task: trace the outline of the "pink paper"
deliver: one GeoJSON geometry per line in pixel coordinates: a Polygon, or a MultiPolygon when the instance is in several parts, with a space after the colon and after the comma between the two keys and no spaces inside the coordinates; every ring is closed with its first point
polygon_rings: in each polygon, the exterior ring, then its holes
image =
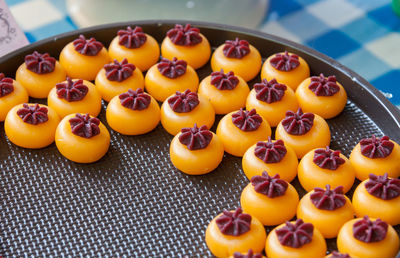
{"type": "Polygon", "coordinates": [[[19,28],[7,5],[4,0],[0,0],[0,57],[12,51],[21,47],[30,44],[26,37],[23,31],[19,28]]]}

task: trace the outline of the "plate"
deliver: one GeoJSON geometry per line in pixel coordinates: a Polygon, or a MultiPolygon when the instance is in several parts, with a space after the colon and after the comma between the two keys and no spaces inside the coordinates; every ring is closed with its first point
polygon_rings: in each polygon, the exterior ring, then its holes
{"type": "MultiPolygon", "coordinates": [[[[204,241],[205,230],[210,220],[224,209],[233,209],[238,206],[241,190],[249,183],[241,168],[241,159],[226,153],[220,166],[210,174],[199,176],[188,176],[175,169],[169,159],[169,144],[172,138],[160,125],[154,131],[141,136],[124,136],[111,130],[111,146],[106,155],[98,162],[91,164],[79,164],[66,160],[57,150],[55,144],[40,150],[32,150],[20,148],[10,143],[5,135],[2,122],[0,124],[0,182],[1,250],[4,257],[28,255],[41,256],[60,256],[64,255],[101,256],[211,256],[204,241]]],[[[228,39],[240,38],[247,40],[258,49],[264,59],[274,53],[286,50],[296,53],[304,58],[310,66],[312,75],[335,75],[348,92],[349,100],[344,111],[338,116],[328,121],[332,134],[331,148],[341,150],[347,157],[359,140],[372,134],[379,136],[386,135],[400,143],[400,112],[376,89],[358,75],[330,58],[307,47],[264,33],[230,26],[207,23],[193,22],[208,39],[214,49],[228,39]]],[[[0,71],[11,77],[15,77],[15,71],[24,61],[24,56],[35,51],[48,52],[56,58],[64,46],[82,33],[87,37],[93,36],[107,47],[119,29],[139,25],[149,34],[161,42],[167,31],[177,23],[183,24],[188,21],[136,21],[134,22],[110,24],[83,29],[52,37],[27,46],[0,58],[0,71]]],[[[200,80],[211,73],[210,64],[198,70],[200,80]]],[[[335,250],[335,240],[328,240],[328,250],[335,250]]],[[[300,193],[304,193],[296,178],[293,183],[300,193]]],[[[106,124],[103,102],[103,110],[99,117],[106,124]]],[[[259,78],[248,83],[251,87],[259,78]]],[[[31,99],[42,103],[46,101],[31,99]]]]}

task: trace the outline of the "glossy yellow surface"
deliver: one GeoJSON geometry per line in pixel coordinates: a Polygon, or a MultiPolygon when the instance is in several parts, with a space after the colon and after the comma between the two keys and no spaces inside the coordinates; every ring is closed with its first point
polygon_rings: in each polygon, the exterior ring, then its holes
{"type": "Polygon", "coordinates": [[[18,82],[14,80],[13,79],[13,83],[14,91],[7,95],[2,97],[0,97],[0,122],[4,121],[8,112],[15,106],[19,104],[26,103],[28,102],[29,97],[27,92],[23,86],[18,82]]]}
{"type": "Polygon", "coordinates": [[[141,47],[133,49],[128,48],[122,45],[119,45],[119,36],[115,37],[111,42],[108,51],[108,53],[111,59],[116,59],[120,62],[125,58],[127,58],[129,63],[133,63],[136,66],[142,71],[147,71],[152,65],[156,64],[159,59],[160,55],[160,49],[158,44],[156,40],[150,35],[146,34],[147,38],[145,43],[141,47]]]}
{"type": "MultiPolygon", "coordinates": [[[[242,252],[239,254],[246,255],[249,253],[247,252],[242,252]]],[[[230,256],[228,257],[230,258],[234,258],[234,256],[232,255],[230,256]]],[[[266,256],[262,256],[262,258],[266,258],[266,256]]],[[[260,254],[258,253],[253,253],[256,254],[260,254]]]]}
{"type": "Polygon", "coordinates": [[[100,133],[90,138],[86,138],[73,134],[70,126],[69,119],[75,117],[75,114],[70,114],[62,119],[56,130],[55,141],[57,147],[59,151],[63,156],[72,161],[80,163],[91,163],[97,161],[105,155],[109,147],[110,143],[110,135],[106,127],[100,122],[99,129],[100,127],[100,133]]]}
{"type": "MultiPolygon", "coordinates": [[[[33,149],[43,148],[49,145],[54,142],[55,138],[55,132],[60,119],[56,112],[51,108],[41,104],[39,106],[48,108],[48,121],[35,125],[30,124],[23,121],[17,114],[18,110],[24,106],[21,104],[13,107],[8,113],[5,120],[4,125],[5,133],[11,142],[21,147],[33,149]]],[[[30,106],[35,104],[29,103],[30,106]]]]}
{"type": "Polygon", "coordinates": [[[216,169],[222,160],[224,152],[222,143],[217,136],[213,132],[213,137],[211,141],[207,147],[203,149],[195,150],[189,150],[186,145],[184,145],[179,141],[179,137],[181,133],[178,133],[173,139],[170,145],[170,156],[172,164],[178,169],[183,172],[190,175],[200,175],[208,173],[216,169]]]}
{"type": "Polygon", "coordinates": [[[316,114],[312,128],[304,135],[292,135],[287,133],[283,127],[281,121],[277,126],[275,134],[277,139],[281,139],[289,146],[294,150],[296,154],[299,159],[303,157],[306,153],[315,148],[324,148],[330,144],[331,136],[330,130],[328,125],[326,121],[321,117],[316,114]]]}
{"type": "Polygon", "coordinates": [[[372,159],[364,156],[361,152],[361,148],[359,142],[352,151],[350,155],[349,159],[352,165],[356,172],[356,177],[362,181],[368,178],[370,173],[377,175],[383,175],[388,172],[388,176],[392,178],[396,178],[400,177],[400,145],[393,141],[394,147],[391,154],[384,158],[376,158],[372,159]]]}
{"type": "Polygon", "coordinates": [[[213,71],[219,71],[222,69],[225,71],[233,71],[237,75],[238,75],[246,81],[249,81],[255,77],[260,71],[262,62],[260,53],[256,48],[249,44],[250,51],[247,55],[240,59],[234,58],[228,58],[223,54],[223,50],[225,43],[216,49],[213,54],[211,58],[211,67],[213,71]]]}
{"type": "Polygon", "coordinates": [[[289,184],[287,189],[284,195],[278,197],[270,198],[264,194],[258,193],[254,190],[254,186],[250,183],[242,190],[240,201],[243,211],[258,219],[263,225],[269,226],[278,225],[293,218],[296,214],[296,210],[299,200],[299,196],[295,188],[290,184],[289,184]]]}
{"type": "MultiPolygon", "coordinates": [[[[69,102],[67,100],[58,97],[56,87],[51,90],[48,97],[48,105],[56,111],[58,115],[62,118],[70,114],[77,113],[88,113],[93,116],[98,116],[101,110],[101,96],[96,89],[95,85],[88,81],[84,80],[83,83],[89,89],[87,94],[82,100],[69,102]]],[[[76,81],[77,79],[72,80],[76,81]]]]}
{"type": "Polygon", "coordinates": [[[211,50],[210,45],[206,37],[200,33],[199,35],[202,37],[202,42],[196,45],[192,46],[184,46],[176,45],[171,41],[169,37],[165,37],[161,45],[161,55],[165,58],[172,60],[175,57],[179,59],[185,60],[189,65],[195,69],[197,69],[203,66],[207,63],[209,59],[211,54],[211,50]]]}
{"type": "Polygon", "coordinates": [[[333,189],[339,186],[343,186],[344,193],[350,190],[354,182],[355,176],[355,172],[351,164],[347,158],[342,154],[340,154],[340,157],[345,160],[345,163],[340,165],[336,170],[325,169],[321,168],[313,162],[314,153],[315,149],[307,153],[301,160],[298,167],[298,178],[303,188],[308,192],[312,190],[316,187],[324,188],[328,183],[331,187],[333,189]]]}
{"type": "Polygon", "coordinates": [[[386,222],[394,226],[400,224],[400,196],[390,200],[384,200],[369,194],[365,188],[365,183],[370,179],[367,179],[358,185],[353,195],[353,204],[355,211],[357,217],[362,217],[365,215],[375,218],[380,218],[386,222]]]}
{"type": "Polygon", "coordinates": [[[65,80],[66,78],[66,72],[64,68],[60,64],[57,60],[56,63],[55,68],[53,72],[44,74],[38,74],[27,69],[25,63],[19,66],[16,72],[16,80],[25,88],[28,93],[28,95],[34,98],[46,98],[49,92],[56,84],[65,80]]]}
{"type": "Polygon", "coordinates": [[[133,72],[132,76],[120,82],[116,81],[111,81],[107,79],[105,70],[103,67],[96,76],[95,83],[96,88],[103,99],[108,102],[114,97],[120,94],[128,91],[129,89],[136,90],[140,88],[144,89],[144,78],[142,72],[137,67],[133,72]]]}
{"type": "Polygon", "coordinates": [[[83,55],[78,52],[74,50],[73,42],[71,42],[65,46],[61,52],[59,57],[60,63],[66,71],[68,76],[74,79],[84,79],[90,81],[94,80],[96,77],[98,72],[102,69],[104,65],[110,62],[107,50],[103,47],[101,51],[95,56],[91,56],[83,55]]]}
{"type": "MultiPolygon", "coordinates": [[[[268,81],[275,78],[278,82],[286,85],[290,87],[295,90],[301,82],[310,76],[310,70],[308,65],[303,58],[299,56],[300,65],[296,68],[290,71],[282,71],[278,70],[271,66],[270,61],[276,54],[274,54],[267,59],[264,63],[261,70],[261,79],[267,79],[268,81]]],[[[281,54],[285,54],[282,51],[281,54]]],[[[288,53],[291,54],[293,53],[288,53]]]]}
{"type": "Polygon", "coordinates": [[[281,224],[270,232],[267,238],[265,250],[268,258],[311,258],[324,257],[326,253],[327,249],[325,240],[320,232],[314,227],[313,235],[311,243],[306,244],[299,248],[294,248],[286,246],[281,245],[278,239],[275,230],[284,226],[286,224],[281,224]]]}
{"type": "Polygon", "coordinates": [[[173,111],[168,103],[168,99],[162,104],[161,109],[161,123],[165,130],[170,134],[175,135],[179,133],[182,128],[189,127],[193,127],[195,123],[199,127],[205,124],[209,130],[214,123],[215,119],[215,113],[213,108],[211,104],[204,96],[198,95],[199,100],[199,104],[195,108],[189,112],[185,113],[178,113],[173,111]]]}
{"type": "Polygon", "coordinates": [[[311,84],[311,79],[307,78],[300,84],[296,90],[295,94],[300,106],[304,112],[309,112],[317,114],[326,119],[332,118],[336,116],[342,112],[346,104],[347,100],[347,94],[342,85],[338,82],[336,82],[340,89],[338,92],[331,96],[317,96],[307,87],[311,84]]]}
{"type": "Polygon", "coordinates": [[[276,127],[279,123],[285,116],[286,111],[290,110],[296,112],[299,106],[293,90],[288,86],[283,97],[280,101],[269,103],[261,101],[256,98],[256,93],[255,89],[252,89],[249,94],[246,101],[246,110],[256,109],[257,113],[261,115],[265,120],[267,120],[271,127],[276,127]]]}
{"type": "Polygon", "coordinates": [[[304,222],[308,222],[313,224],[320,232],[324,238],[332,238],[337,237],[339,231],[342,226],[348,221],[354,218],[354,210],[352,205],[350,201],[347,196],[344,196],[346,200],[345,205],[335,210],[326,210],[318,209],[311,201],[310,197],[314,190],[302,197],[297,208],[297,218],[301,218],[304,222]]]}
{"type": "Polygon", "coordinates": [[[259,141],[263,141],[267,140],[270,135],[271,137],[271,129],[268,123],[263,119],[262,123],[258,129],[254,131],[243,131],[234,125],[232,121],[232,115],[235,111],[224,116],[220,121],[217,128],[216,133],[224,144],[224,148],[226,152],[230,154],[235,156],[242,157],[248,148],[255,144],[259,141]]]}
{"type": "MultiPolygon", "coordinates": [[[[389,225],[386,237],[382,240],[378,242],[366,243],[358,240],[353,237],[353,224],[360,219],[354,219],[344,224],[339,233],[337,239],[337,244],[338,250],[342,253],[347,253],[353,258],[391,258],[395,257],[398,251],[400,244],[399,237],[393,227],[389,225]]],[[[369,218],[373,221],[376,219],[369,218]]]]}
{"type": "Polygon", "coordinates": [[[246,82],[239,76],[236,77],[240,80],[238,84],[234,89],[230,90],[218,90],[215,86],[211,84],[211,75],[202,80],[199,86],[198,93],[204,96],[210,101],[214,108],[216,114],[225,114],[239,109],[245,107],[246,99],[250,91],[248,86],[246,82]]]}
{"type": "Polygon", "coordinates": [[[198,87],[199,83],[199,79],[197,74],[193,68],[188,65],[187,68],[186,73],[176,78],[172,79],[162,75],[159,71],[156,64],[149,69],[145,77],[145,88],[148,93],[153,96],[156,100],[160,101],[164,101],[170,96],[178,91],[183,92],[187,89],[191,90],[193,92],[197,92],[198,87]]]}
{"type": "Polygon", "coordinates": [[[228,257],[234,254],[234,252],[247,252],[250,248],[256,253],[260,253],[264,249],[266,234],[264,227],[256,218],[252,217],[251,223],[249,231],[239,236],[235,236],[225,235],[220,231],[216,223],[216,219],[223,214],[219,214],[218,216],[213,219],[207,227],[205,237],[206,243],[212,254],[218,257],[228,257]]]}
{"type": "Polygon", "coordinates": [[[149,106],[145,109],[141,110],[133,110],[122,106],[120,101],[119,96],[115,96],[109,103],[107,107],[106,113],[106,117],[108,125],[114,130],[122,134],[127,135],[138,135],[147,133],[153,130],[159,124],[160,120],[160,108],[156,100],[151,97],[151,101],[149,106]]]}
{"type": "Polygon", "coordinates": [[[255,156],[254,152],[256,145],[255,143],[247,150],[243,156],[242,163],[242,167],[246,177],[250,180],[253,176],[257,175],[261,175],[264,170],[271,176],[279,174],[281,179],[283,179],[288,182],[290,182],[297,176],[298,161],[297,157],[295,153],[289,146],[285,145],[287,152],[281,161],[277,163],[266,163],[262,160],[255,156]]]}

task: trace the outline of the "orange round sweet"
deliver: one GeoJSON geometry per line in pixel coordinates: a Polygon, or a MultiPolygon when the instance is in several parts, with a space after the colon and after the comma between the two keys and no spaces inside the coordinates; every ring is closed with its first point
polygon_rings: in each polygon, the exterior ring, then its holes
{"type": "Polygon", "coordinates": [[[246,109],[250,110],[254,108],[265,120],[267,120],[271,127],[276,127],[279,123],[285,116],[286,111],[290,110],[296,112],[299,106],[297,100],[293,91],[291,88],[287,87],[285,91],[284,95],[280,101],[269,103],[261,101],[256,98],[256,92],[254,87],[250,92],[247,98],[246,103],[246,109]]]}
{"type": "Polygon", "coordinates": [[[326,168],[322,168],[315,164],[313,161],[315,149],[310,151],[303,157],[299,163],[298,170],[298,177],[299,181],[303,188],[307,191],[312,191],[316,187],[324,188],[328,183],[333,189],[339,186],[343,186],[343,191],[344,193],[348,192],[351,188],[354,182],[355,176],[355,172],[351,164],[347,158],[341,153],[339,157],[346,161],[335,170],[333,170],[326,168]]]}
{"type": "Polygon", "coordinates": [[[225,43],[216,49],[213,54],[211,58],[211,67],[213,71],[219,71],[222,69],[225,71],[233,71],[237,75],[244,79],[245,81],[249,81],[255,77],[259,72],[261,68],[261,62],[262,64],[261,56],[259,52],[256,48],[249,44],[250,51],[247,55],[240,59],[236,58],[229,58],[224,55],[223,50],[225,43]]]}
{"type": "Polygon", "coordinates": [[[106,110],[106,117],[108,125],[114,130],[122,134],[127,135],[138,135],[147,133],[153,130],[159,124],[160,120],[160,108],[157,102],[154,98],[149,95],[151,97],[151,101],[149,105],[146,109],[140,110],[133,110],[129,108],[122,106],[120,100],[118,96],[113,97],[109,103],[106,110]]]}
{"type": "Polygon", "coordinates": [[[0,97],[0,122],[4,121],[8,112],[16,105],[28,102],[29,97],[27,92],[23,86],[18,82],[14,80],[13,80],[12,84],[13,84],[14,91],[2,97],[0,97]]]}
{"type": "Polygon", "coordinates": [[[106,127],[100,122],[99,127],[100,133],[90,138],[86,138],[76,135],[72,131],[71,126],[69,120],[77,114],[70,114],[63,118],[59,124],[56,131],[55,138],[55,142],[58,149],[61,154],[68,159],[75,162],[82,163],[91,163],[97,161],[105,155],[109,147],[110,143],[110,135],[106,127]]]}
{"type": "Polygon", "coordinates": [[[208,61],[210,57],[211,53],[211,48],[209,43],[206,37],[200,33],[199,34],[203,40],[199,43],[192,46],[183,46],[174,44],[169,37],[165,37],[161,45],[161,54],[164,58],[171,59],[176,56],[179,59],[185,60],[189,65],[195,69],[197,69],[205,65],[208,61]]]}
{"type": "MultiPolygon", "coordinates": [[[[70,114],[77,113],[88,113],[93,116],[98,116],[101,110],[101,96],[98,92],[94,84],[88,81],[83,80],[83,84],[88,87],[88,91],[86,95],[82,100],[76,101],[72,101],[70,102],[63,98],[59,98],[57,94],[57,90],[55,86],[50,92],[48,96],[48,105],[57,112],[61,119],[62,118],[70,114]]],[[[79,81],[78,79],[74,79],[73,82],[79,81]]],[[[68,83],[65,81],[61,83],[68,83]]]]}
{"type": "Polygon", "coordinates": [[[287,224],[281,224],[272,230],[269,234],[267,238],[266,243],[265,250],[267,257],[272,258],[285,258],[283,257],[292,258],[294,257],[299,258],[323,257],[327,250],[327,246],[325,240],[322,235],[318,230],[318,229],[314,227],[313,234],[311,242],[304,245],[299,248],[294,248],[287,246],[282,245],[279,240],[275,231],[280,228],[285,226],[287,224]]]}
{"type": "Polygon", "coordinates": [[[289,146],[294,150],[296,154],[299,159],[303,157],[306,153],[315,148],[329,146],[331,137],[330,129],[326,121],[321,117],[315,114],[313,125],[309,131],[303,135],[292,135],[286,132],[281,121],[277,126],[275,134],[277,139],[281,139],[289,146]]]}
{"type": "MultiPolygon", "coordinates": [[[[5,119],[4,125],[5,133],[11,142],[21,147],[26,148],[34,149],[43,148],[49,145],[54,142],[55,138],[55,132],[60,119],[56,112],[51,108],[44,105],[38,103],[39,107],[46,107],[48,111],[48,121],[41,123],[35,125],[24,122],[21,117],[18,116],[17,111],[22,108],[23,108],[23,104],[20,104],[13,107],[8,113],[5,119]]],[[[37,104],[28,103],[29,106],[35,105],[37,104]]]]}
{"type": "Polygon", "coordinates": [[[211,104],[204,96],[198,95],[199,103],[194,109],[189,112],[185,113],[178,113],[173,111],[168,102],[169,98],[176,94],[174,94],[164,101],[161,107],[161,123],[165,130],[170,134],[175,135],[179,133],[182,128],[187,127],[193,127],[195,123],[200,126],[201,125],[206,125],[210,129],[214,123],[215,119],[215,113],[213,108],[211,104]]]}
{"type": "Polygon", "coordinates": [[[365,187],[365,183],[370,179],[367,179],[359,184],[354,192],[352,201],[355,211],[356,217],[362,217],[366,215],[370,217],[376,218],[380,218],[386,222],[394,226],[395,225],[400,224],[400,196],[389,200],[384,200],[369,194],[365,187]]]}
{"type": "Polygon", "coordinates": [[[312,223],[319,231],[325,238],[332,238],[337,237],[339,231],[342,226],[348,221],[354,218],[354,210],[352,205],[348,197],[344,196],[346,200],[345,205],[341,207],[334,210],[326,210],[317,208],[311,201],[310,195],[315,192],[313,190],[302,197],[297,208],[297,218],[299,218],[306,222],[312,223]]]}
{"type": "Polygon", "coordinates": [[[241,235],[237,236],[226,235],[221,232],[217,225],[216,220],[223,214],[220,214],[214,218],[207,227],[205,237],[206,243],[212,254],[218,257],[228,257],[236,252],[247,252],[250,248],[256,253],[262,252],[265,244],[266,234],[264,227],[260,221],[254,217],[252,217],[249,231],[241,235]]]}
{"type": "Polygon", "coordinates": [[[131,76],[121,82],[108,80],[106,76],[106,72],[104,68],[101,69],[97,75],[95,81],[96,88],[100,94],[103,99],[108,102],[114,97],[131,89],[135,90],[139,88],[144,89],[144,78],[142,72],[136,67],[131,76]]]}
{"type": "Polygon", "coordinates": [[[38,74],[27,69],[25,62],[21,65],[20,65],[16,72],[16,80],[25,88],[28,93],[28,95],[34,98],[45,98],[48,96],[49,92],[56,84],[65,80],[66,78],[66,72],[64,68],[60,64],[57,60],[55,66],[55,67],[53,72],[41,74],[38,74]]]}
{"type": "Polygon", "coordinates": [[[377,175],[383,175],[384,173],[388,173],[388,176],[392,178],[396,178],[400,177],[400,145],[393,141],[389,140],[394,143],[394,147],[390,155],[384,158],[369,158],[365,156],[361,153],[361,147],[360,142],[355,146],[350,155],[349,159],[356,173],[356,177],[361,181],[367,179],[370,173],[377,175]]]}
{"type": "Polygon", "coordinates": [[[226,114],[244,107],[246,102],[246,98],[250,91],[248,86],[246,82],[240,76],[236,76],[239,80],[239,82],[235,88],[231,90],[220,90],[211,84],[211,75],[202,80],[199,86],[198,93],[202,95],[208,99],[211,103],[214,109],[216,114],[226,114]]]}
{"type": "Polygon", "coordinates": [[[285,155],[281,161],[277,163],[266,163],[262,160],[257,157],[254,153],[257,144],[252,145],[245,153],[242,160],[242,167],[244,172],[246,176],[249,180],[256,175],[261,175],[264,170],[271,176],[273,176],[278,173],[282,179],[288,182],[290,182],[296,177],[297,173],[298,164],[298,160],[296,155],[292,148],[288,146],[284,143],[287,151],[285,155]]]}
{"type": "Polygon", "coordinates": [[[338,82],[336,82],[340,89],[334,95],[330,96],[318,96],[312,91],[308,87],[311,82],[311,78],[307,78],[300,84],[296,90],[295,94],[300,106],[304,112],[309,112],[317,114],[325,119],[333,118],[334,117],[341,113],[345,106],[347,101],[347,95],[345,90],[342,85],[338,82]]]}
{"type": "Polygon", "coordinates": [[[289,184],[287,189],[284,195],[277,197],[271,198],[263,194],[256,192],[253,185],[250,182],[243,190],[241,194],[240,202],[244,212],[249,214],[252,216],[257,218],[263,225],[267,226],[278,225],[293,218],[296,214],[296,208],[298,204],[299,200],[299,196],[295,188],[290,184],[289,184]]]}
{"type": "Polygon", "coordinates": [[[111,42],[108,51],[108,53],[111,59],[115,59],[121,62],[125,58],[127,58],[129,63],[131,63],[138,67],[142,71],[146,71],[159,60],[160,55],[160,51],[159,46],[156,40],[150,35],[146,34],[147,39],[145,43],[141,46],[139,48],[135,48],[131,49],[119,44],[119,36],[115,37],[111,42]]]}
{"type": "Polygon", "coordinates": [[[60,58],[59,56],[60,63],[64,68],[68,76],[75,79],[79,79],[78,78],[90,81],[94,80],[96,77],[98,72],[102,69],[104,65],[110,62],[110,59],[108,55],[107,50],[103,47],[97,55],[93,56],[83,55],[76,51],[74,47],[73,42],[71,42],[65,46],[60,53],[60,58]]]}
{"type": "Polygon", "coordinates": [[[177,78],[172,79],[165,76],[160,73],[158,69],[156,64],[151,67],[147,72],[145,79],[145,88],[149,94],[153,96],[156,100],[161,101],[165,101],[166,99],[177,91],[183,92],[187,89],[193,92],[197,91],[199,83],[199,79],[197,74],[193,68],[188,65],[185,73],[177,78]]]}
{"type": "MultiPolygon", "coordinates": [[[[361,219],[359,218],[346,222],[340,230],[337,239],[337,244],[338,250],[342,253],[348,253],[351,257],[374,258],[378,257],[382,258],[386,258],[395,257],[398,251],[400,244],[399,237],[396,232],[391,225],[388,225],[388,228],[386,236],[384,239],[378,242],[365,243],[353,237],[353,224],[361,219]]],[[[371,218],[372,222],[376,220],[371,218]]]]}
{"type": "Polygon", "coordinates": [[[230,154],[235,156],[242,157],[249,147],[255,144],[259,141],[265,141],[271,134],[271,129],[267,121],[263,119],[258,129],[253,131],[243,131],[233,124],[232,119],[232,114],[236,113],[236,110],[224,116],[220,121],[217,128],[216,133],[224,144],[224,148],[226,152],[230,154]]]}
{"type": "MultiPolygon", "coordinates": [[[[308,65],[306,61],[301,57],[299,57],[299,62],[300,62],[299,66],[292,70],[288,71],[282,71],[278,70],[271,65],[270,61],[276,54],[274,54],[267,58],[263,65],[261,69],[261,79],[271,80],[275,78],[278,82],[286,85],[295,90],[301,82],[310,76],[310,70],[308,65]]],[[[280,52],[279,54],[284,54],[284,52],[280,52]]],[[[288,53],[291,55],[294,53],[288,53]]]]}
{"type": "Polygon", "coordinates": [[[179,141],[179,137],[182,133],[178,133],[173,139],[170,145],[170,158],[172,163],[176,168],[185,173],[191,175],[200,175],[208,173],[216,169],[221,162],[224,154],[223,143],[219,140],[218,136],[213,133],[213,137],[211,141],[206,148],[194,150],[190,150],[183,144],[179,141]]]}

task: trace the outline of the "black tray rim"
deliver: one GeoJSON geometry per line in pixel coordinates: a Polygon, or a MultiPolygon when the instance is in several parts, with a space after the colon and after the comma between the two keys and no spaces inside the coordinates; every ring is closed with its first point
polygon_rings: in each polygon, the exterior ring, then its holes
{"type": "Polygon", "coordinates": [[[376,88],[365,79],[349,68],[341,64],[332,58],[318,51],[304,45],[285,39],[281,37],[252,29],[229,25],[208,22],[184,20],[173,20],[163,19],[161,20],[138,20],[103,24],[79,29],[59,34],[43,39],[20,48],[0,57],[0,63],[4,63],[11,59],[16,57],[29,50],[33,50],[38,47],[60,39],[76,35],[88,33],[94,33],[101,30],[123,28],[127,26],[154,25],[159,27],[168,25],[172,27],[176,24],[190,23],[194,26],[240,33],[258,37],[280,44],[284,45],[305,53],[323,62],[327,63],[335,69],[349,77],[365,90],[370,97],[374,98],[385,110],[387,115],[389,115],[393,120],[398,128],[400,128],[400,110],[392,103],[376,88]]]}

